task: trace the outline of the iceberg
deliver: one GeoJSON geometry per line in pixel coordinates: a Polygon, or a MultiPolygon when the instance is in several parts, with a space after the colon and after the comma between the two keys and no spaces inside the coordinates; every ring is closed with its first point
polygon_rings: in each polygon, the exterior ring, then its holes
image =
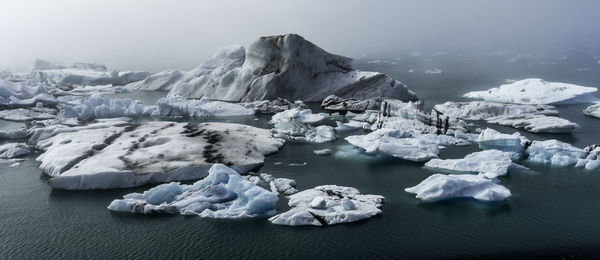
{"type": "Polygon", "coordinates": [[[433,158],[437,158],[439,151],[438,145],[421,139],[410,138],[411,134],[407,131],[386,129],[380,129],[365,135],[359,135],[349,136],[345,138],[352,145],[363,148],[367,153],[374,154],[379,153],[402,159],[419,162],[427,161],[433,158]]]}
{"type": "Polygon", "coordinates": [[[326,156],[331,154],[332,152],[332,150],[330,149],[320,149],[318,150],[313,150],[313,154],[320,156],[326,156]]]}
{"type": "Polygon", "coordinates": [[[433,202],[456,198],[472,198],[481,201],[501,201],[506,199],[511,196],[510,190],[499,184],[498,180],[494,178],[491,179],[481,175],[461,174],[452,174],[448,175],[440,174],[433,174],[417,185],[416,186],[405,189],[406,192],[416,194],[416,198],[426,202],[433,202]]]}
{"type": "Polygon", "coordinates": [[[296,121],[300,123],[307,124],[316,124],[328,118],[323,114],[313,114],[311,109],[291,108],[293,109],[286,110],[282,112],[277,113],[272,116],[271,123],[274,124],[291,120],[296,121]]]}
{"type": "Polygon", "coordinates": [[[286,99],[280,98],[271,101],[265,100],[250,102],[240,103],[240,105],[253,110],[257,112],[255,113],[269,115],[274,114],[295,108],[302,109],[306,109],[307,107],[302,101],[298,101],[292,102],[286,99]]]}
{"type": "Polygon", "coordinates": [[[424,166],[435,169],[443,169],[457,172],[480,173],[489,178],[497,178],[495,177],[506,175],[508,171],[513,165],[511,154],[497,150],[486,150],[484,151],[472,153],[466,156],[462,159],[433,159],[427,162],[424,166]]]}
{"type": "Polygon", "coordinates": [[[221,164],[215,164],[209,169],[207,177],[190,185],[181,184],[177,182],[173,182],[159,185],[141,193],[133,193],[125,195],[122,200],[115,200],[108,206],[108,210],[143,214],[169,214],[196,215],[201,217],[234,219],[243,218],[262,217],[274,215],[278,196],[258,186],[242,177],[236,171],[221,164]]]}
{"type": "Polygon", "coordinates": [[[371,125],[370,124],[366,122],[362,122],[353,120],[349,120],[347,123],[343,123],[339,121],[336,121],[336,125],[335,130],[339,132],[354,131],[352,130],[363,129],[370,129],[371,125]]]}
{"type": "Polygon", "coordinates": [[[600,103],[598,104],[597,104],[590,106],[583,110],[583,113],[589,116],[594,116],[592,117],[600,118],[600,103]]]}
{"type": "Polygon", "coordinates": [[[166,91],[168,91],[172,89],[174,83],[177,82],[184,77],[184,73],[178,70],[166,70],[149,76],[141,81],[129,83],[124,87],[128,89],[141,90],[166,91]]]}
{"type": "Polygon", "coordinates": [[[270,123],[274,125],[273,131],[277,137],[291,141],[315,143],[322,143],[332,141],[336,139],[334,128],[330,126],[324,125],[313,127],[312,125],[320,122],[326,119],[327,116],[320,114],[312,114],[312,110],[308,109],[293,108],[273,115],[270,123]]]}
{"type": "Polygon", "coordinates": [[[179,95],[189,98],[196,98],[207,97],[213,99],[226,101],[245,102],[261,100],[272,100],[279,97],[291,100],[318,102],[333,94],[343,98],[359,98],[364,99],[385,97],[401,99],[406,101],[419,99],[405,85],[382,73],[357,71],[353,68],[351,59],[329,53],[296,34],[261,37],[253,43],[245,51],[241,46],[224,48],[226,50],[219,50],[209,62],[209,68],[189,77],[189,80],[180,80],[175,83],[168,95],[179,95]]]}
{"type": "Polygon", "coordinates": [[[40,60],[36,60],[33,69],[27,77],[34,82],[44,83],[54,86],[62,86],[87,85],[87,86],[112,84],[113,85],[125,85],[133,82],[142,80],[151,74],[150,73],[141,71],[132,71],[122,72],[115,70],[109,71],[106,66],[93,63],[87,63],[75,62],[72,66],[68,67],[52,64],[46,61],[40,60]]]}
{"type": "Polygon", "coordinates": [[[288,197],[289,199],[288,205],[292,208],[288,211],[274,216],[269,219],[273,224],[294,226],[305,225],[323,226],[357,221],[368,218],[382,213],[381,208],[384,197],[379,195],[362,195],[356,188],[333,185],[325,185],[302,191],[288,197]]]}
{"type": "Polygon", "coordinates": [[[80,86],[67,87],[55,88],[50,90],[49,93],[53,94],[53,95],[58,97],[63,96],[82,96],[103,95],[119,93],[126,93],[131,91],[123,87],[118,86],[114,86],[111,84],[107,85],[80,86]]]}
{"type": "Polygon", "coordinates": [[[438,111],[447,116],[458,118],[465,120],[484,120],[489,123],[512,126],[512,127],[532,132],[559,133],[569,133],[581,126],[568,120],[557,117],[558,113],[555,107],[546,105],[526,104],[511,104],[481,101],[475,101],[473,102],[447,102],[443,104],[439,104],[434,107],[434,110],[438,111]]]}
{"type": "Polygon", "coordinates": [[[0,145],[0,159],[10,159],[23,157],[29,154],[30,153],[30,149],[29,148],[26,144],[22,143],[8,143],[6,144],[0,145]]]}
{"type": "Polygon", "coordinates": [[[290,179],[286,178],[276,178],[269,174],[263,173],[260,174],[260,179],[264,182],[269,184],[272,193],[277,194],[277,195],[281,193],[285,194],[286,195],[291,195],[298,192],[295,187],[296,187],[296,183],[295,180],[290,179]]]}
{"type": "Polygon", "coordinates": [[[170,96],[158,100],[156,112],[152,112],[154,116],[167,116],[171,117],[174,116],[191,117],[189,118],[198,117],[221,116],[231,116],[252,115],[256,113],[254,109],[247,108],[239,104],[230,103],[219,101],[212,101],[205,97],[198,100],[189,100],[180,96],[170,96]]]}
{"type": "Polygon", "coordinates": [[[55,107],[58,103],[56,99],[47,93],[46,87],[39,85],[29,85],[22,82],[16,83],[6,80],[0,79],[0,109],[9,109],[33,107],[40,103],[44,106],[51,107],[55,107]]]}
{"type": "Polygon", "coordinates": [[[156,107],[148,106],[128,98],[109,98],[99,95],[93,95],[88,98],[75,96],[63,97],[59,98],[63,111],[63,117],[68,118],[87,119],[85,120],[100,118],[136,117],[149,116],[155,111],[156,107]]]}
{"type": "Polygon", "coordinates": [[[0,119],[8,120],[13,121],[22,121],[41,120],[54,119],[58,113],[56,109],[43,107],[41,103],[38,103],[38,106],[34,107],[26,108],[21,108],[6,110],[0,110],[0,119]]]}
{"type": "Polygon", "coordinates": [[[154,183],[195,180],[206,176],[208,170],[213,164],[222,163],[243,174],[263,164],[265,156],[276,152],[283,145],[284,141],[276,138],[267,130],[244,125],[224,123],[205,123],[199,124],[156,121],[135,124],[120,120],[107,120],[85,126],[70,127],[55,125],[30,131],[31,135],[28,141],[35,142],[37,148],[44,152],[35,159],[41,162],[40,167],[44,173],[50,176],[49,184],[53,187],[63,189],[105,189],[131,187],[154,183]]]}
{"type": "Polygon", "coordinates": [[[321,107],[325,110],[330,111],[344,112],[348,111],[355,112],[362,112],[366,110],[377,110],[381,108],[382,98],[376,98],[364,100],[350,99],[346,99],[339,97],[335,95],[330,95],[325,98],[321,103],[321,107]]]}
{"type": "Polygon", "coordinates": [[[559,166],[567,166],[576,164],[578,161],[586,156],[586,152],[581,149],[560,141],[552,139],[553,140],[539,141],[533,141],[526,151],[528,156],[528,160],[543,163],[559,166]]]}
{"type": "Polygon", "coordinates": [[[593,95],[597,92],[597,88],[589,87],[585,87],[573,84],[554,82],[547,82],[541,79],[535,78],[531,78],[513,82],[513,83],[501,85],[500,87],[487,90],[470,92],[464,95],[465,97],[482,99],[486,101],[510,103],[523,104],[562,104],[585,103],[597,100],[597,98],[593,95]]]}

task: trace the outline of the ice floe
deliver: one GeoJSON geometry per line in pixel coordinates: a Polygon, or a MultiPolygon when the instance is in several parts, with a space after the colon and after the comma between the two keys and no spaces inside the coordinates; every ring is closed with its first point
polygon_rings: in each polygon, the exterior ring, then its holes
{"type": "Polygon", "coordinates": [[[480,133],[476,141],[478,142],[480,148],[485,149],[494,149],[502,151],[511,153],[513,159],[518,159],[522,158],[524,154],[525,148],[531,141],[523,136],[516,132],[510,135],[502,133],[490,128],[488,128],[480,133]]]}
{"type": "Polygon", "coordinates": [[[437,157],[439,150],[438,145],[435,143],[429,142],[423,139],[410,138],[410,133],[402,130],[380,129],[365,135],[359,135],[349,136],[345,138],[350,144],[363,148],[368,153],[374,154],[379,153],[402,159],[421,162],[437,157]]]}
{"type": "Polygon", "coordinates": [[[325,120],[327,116],[320,114],[312,114],[312,110],[308,109],[293,108],[273,115],[270,123],[274,125],[273,131],[277,137],[292,141],[315,143],[321,143],[335,140],[336,136],[333,127],[325,125],[321,125],[315,127],[310,124],[315,124],[325,120]]]}
{"type": "Polygon", "coordinates": [[[263,164],[265,155],[276,152],[283,144],[283,140],[274,138],[268,130],[238,124],[220,123],[205,123],[199,124],[164,122],[149,122],[134,124],[116,120],[108,120],[84,126],[76,127],[66,127],[57,125],[32,130],[29,142],[35,141],[37,148],[44,151],[37,159],[43,172],[52,177],[49,181],[51,186],[64,189],[97,189],[130,187],[152,183],[193,180],[205,177],[209,167],[216,163],[222,163],[228,165],[237,171],[244,173],[263,164]]]}
{"type": "Polygon", "coordinates": [[[252,115],[256,113],[254,109],[247,108],[239,104],[230,103],[219,101],[212,101],[205,97],[198,100],[190,100],[177,95],[158,99],[157,106],[157,110],[152,114],[156,116],[172,116],[195,117],[224,116],[229,116],[252,115]]]}
{"type": "Polygon", "coordinates": [[[426,167],[437,169],[443,169],[458,172],[480,173],[484,175],[488,178],[494,178],[499,176],[506,175],[513,164],[510,153],[503,152],[498,150],[486,150],[483,151],[472,153],[461,159],[432,159],[425,164],[426,167]]]}
{"type": "Polygon", "coordinates": [[[575,166],[578,167],[583,167],[588,170],[593,170],[599,168],[600,168],[600,145],[592,145],[585,148],[584,147],[584,152],[586,152],[586,154],[585,158],[579,158],[575,166]]]}
{"type": "Polygon", "coordinates": [[[325,185],[302,191],[290,196],[288,205],[292,208],[288,211],[274,216],[269,219],[274,224],[295,226],[306,225],[323,226],[357,221],[369,218],[382,213],[381,208],[384,197],[379,195],[362,195],[356,188],[333,185],[325,185]]]}
{"type": "Polygon", "coordinates": [[[565,104],[587,102],[597,100],[594,95],[598,88],[586,87],[573,84],[554,82],[547,82],[541,79],[535,78],[530,78],[503,85],[499,87],[483,91],[476,91],[465,94],[465,97],[483,99],[487,101],[512,103],[521,104],[565,104]]]}
{"type": "Polygon", "coordinates": [[[406,188],[405,191],[411,193],[416,194],[416,198],[428,202],[432,202],[456,198],[471,198],[482,201],[501,201],[511,196],[510,190],[500,184],[498,180],[494,178],[490,179],[482,175],[462,174],[452,174],[448,175],[440,174],[433,174],[414,187],[406,188]]]}
{"type": "Polygon", "coordinates": [[[221,164],[215,164],[209,169],[207,177],[190,185],[173,182],[159,185],[142,193],[133,193],[125,195],[122,200],[115,200],[108,206],[108,210],[146,214],[158,214],[165,213],[169,214],[196,215],[202,217],[235,219],[240,218],[261,217],[274,215],[278,196],[240,176],[236,171],[221,164]]]}

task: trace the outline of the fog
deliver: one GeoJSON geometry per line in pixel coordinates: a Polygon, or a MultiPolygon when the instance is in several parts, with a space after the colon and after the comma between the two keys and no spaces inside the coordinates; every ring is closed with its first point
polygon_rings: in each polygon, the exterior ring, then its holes
{"type": "Polygon", "coordinates": [[[99,62],[113,68],[157,71],[168,68],[190,69],[209,57],[221,46],[231,44],[242,44],[246,46],[259,36],[289,33],[297,33],[331,52],[352,57],[363,55],[392,55],[400,52],[446,50],[468,51],[517,50],[549,50],[597,45],[600,41],[600,19],[598,15],[600,1],[457,1],[362,1],[354,0],[324,1],[320,0],[294,1],[273,0],[165,1],[126,1],[120,0],[86,1],[79,0],[39,1],[3,1],[0,5],[0,67],[25,68],[31,65],[34,59],[39,58],[62,64],[69,64],[75,61],[99,62]]]}

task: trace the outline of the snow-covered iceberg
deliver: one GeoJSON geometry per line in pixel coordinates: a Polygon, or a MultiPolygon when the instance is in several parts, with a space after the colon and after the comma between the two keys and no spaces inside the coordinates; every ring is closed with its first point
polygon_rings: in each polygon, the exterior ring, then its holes
{"type": "Polygon", "coordinates": [[[8,143],[6,144],[0,145],[0,159],[8,159],[19,158],[24,156],[30,153],[30,149],[29,148],[26,144],[22,143],[8,143]]]}
{"type": "Polygon", "coordinates": [[[234,219],[241,218],[270,216],[275,214],[275,208],[278,196],[251,182],[242,177],[236,171],[221,164],[215,164],[209,169],[207,177],[191,185],[187,185],[174,182],[159,185],[142,193],[133,193],[125,195],[122,200],[115,200],[108,206],[108,210],[144,214],[159,214],[163,213],[189,215],[197,215],[201,217],[234,219]]]}
{"type": "Polygon", "coordinates": [[[500,184],[498,180],[494,178],[490,179],[482,175],[460,174],[452,174],[448,175],[440,174],[433,174],[414,187],[406,188],[405,191],[411,193],[416,194],[416,198],[428,202],[432,202],[456,198],[471,198],[482,201],[501,201],[511,196],[510,190],[500,184]]]}
{"type": "Polygon", "coordinates": [[[357,135],[349,136],[345,138],[350,144],[363,148],[368,153],[374,154],[379,153],[402,159],[420,162],[426,161],[437,157],[439,150],[438,145],[427,141],[423,139],[410,138],[411,134],[405,131],[400,130],[380,129],[365,135],[357,135]]]}
{"type": "Polygon", "coordinates": [[[511,154],[497,150],[486,150],[484,151],[472,153],[461,159],[432,159],[425,164],[426,167],[437,169],[442,169],[459,172],[480,173],[484,175],[488,178],[493,178],[507,174],[513,163],[511,159],[511,154]]]}
{"type": "Polygon", "coordinates": [[[315,143],[321,143],[335,140],[336,136],[333,127],[325,125],[311,126],[328,118],[323,114],[313,114],[310,109],[293,108],[276,114],[272,116],[270,123],[274,125],[273,131],[277,137],[292,141],[315,143]]]}
{"type": "Polygon", "coordinates": [[[50,176],[49,184],[55,188],[68,189],[100,189],[130,187],[152,183],[193,180],[205,177],[209,168],[214,164],[219,163],[225,164],[240,172],[244,173],[263,164],[265,155],[275,153],[283,144],[283,140],[275,138],[266,130],[244,125],[224,123],[206,123],[198,124],[157,121],[135,124],[117,120],[107,120],[85,126],[71,127],[55,125],[30,131],[29,141],[35,143],[37,148],[44,151],[37,159],[43,172],[50,176]]]}
{"type": "Polygon", "coordinates": [[[379,195],[362,195],[356,188],[333,185],[323,185],[288,196],[289,200],[288,205],[292,208],[288,211],[274,216],[269,219],[274,224],[295,226],[304,225],[324,226],[329,225],[352,222],[368,218],[382,213],[381,208],[384,197],[379,195]]]}
{"type": "Polygon", "coordinates": [[[583,150],[567,143],[552,139],[553,140],[539,141],[533,141],[526,151],[528,156],[528,160],[543,163],[547,163],[558,166],[567,166],[576,164],[578,161],[586,156],[586,152],[583,150]]]}
{"type": "Polygon", "coordinates": [[[487,101],[512,103],[521,104],[557,104],[584,103],[598,100],[594,95],[598,88],[579,86],[580,85],[556,82],[547,82],[541,79],[535,78],[531,78],[513,82],[509,84],[505,84],[498,87],[483,91],[478,91],[470,92],[464,95],[465,97],[483,99],[487,101]]]}
{"type": "Polygon", "coordinates": [[[296,34],[261,37],[245,50],[240,46],[231,46],[219,50],[212,59],[204,63],[197,69],[174,81],[173,86],[169,95],[179,95],[189,98],[197,98],[206,97],[218,100],[244,102],[260,100],[272,100],[278,97],[294,100],[320,102],[328,96],[333,94],[343,98],[358,98],[363,99],[385,97],[406,100],[417,100],[417,96],[403,84],[382,73],[357,71],[353,68],[351,59],[329,53],[296,34]]]}

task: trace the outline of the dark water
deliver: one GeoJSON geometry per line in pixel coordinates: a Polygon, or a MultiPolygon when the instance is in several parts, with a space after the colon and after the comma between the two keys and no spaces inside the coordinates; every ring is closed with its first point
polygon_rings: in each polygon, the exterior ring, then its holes
{"type": "MultiPolygon", "coordinates": [[[[519,162],[532,170],[513,172],[500,180],[514,195],[503,203],[482,203],[471,200],[455,200],[430,204],[422,203],[402,190],[418,183],[434,172],[419,164],[378,156],[374,157],[365,155],[317,157],[312,154],[313,149],[331,148],[334,152],[352,150],[341,135],[337,141],[318,145],[287,143],[282,150],[268,158],[260,171],[283,177],[295,179],[300,190],[324,184],[335,184],[356,187],[364,193],[380,194],[386,197],[382,215],[362,222],[325,227],[292,227],[272,225],[265,219],[235,220],[219,220],[177,216],[145,216],[110,212],[106,208],[110,201],[127,193],[142,191],[150,187],[99,191],[71,191],[53,190],[45,182],[32,155],[17,168],[9,168],[7,163],[0,163],[0,259],[97,258],[223,258],[228,259],[251,258],[352,258],[390,258],[413,259],[433,258],[546,257],[555,259],[565,255],[587,258],[600,256],[600,172],[568,167],[562,168],[526,162],[519,162]],[[287,164],[304,162],[308,165],[292,167],[287,164]]],[[[407,83],[429,106],[448,100],[462,100],[461,95],[471,90],[491,88],[510,78],[518,79],[533,76],[596,87],[600,86],[599,64],[590,71],[574,71],[572,63],[548,65],[540,64],[537,60],[528,62],[506,62],[505,57],[464,58],[464,57],[429,57],[428,64],[421,64],[424,57],[407,57],[402,65],[357,63],[357,67],[385,72],[407,83]],[[425,74],[421,71],[403,72],[411,68],[430,68],[434,66],[445,72],[441,74],[425,74]]],[[[535,139],[558,138],[581,147],[599,142],[600,120],[583,116],[581,112],[585,105],[559,107],[562,116],[580,124],[583,129],[571,135],[527,135],[535,139]]],[[[445,148],[439,155],[443,158],[459,158],[478,149],[474,146],[445,148]]],[[[256,121],[254,117],[235,117],[217,119],[266,127],[268,118],[260,116],[256,121]]],[[[281,198],[279,210],[286,210],[286,199],[281,198]]],[[[492,126],[502,131],[513,132],[512,128],[492,126]]],[[[158,97],[143,95],[150,104],[158,97]]]]}

